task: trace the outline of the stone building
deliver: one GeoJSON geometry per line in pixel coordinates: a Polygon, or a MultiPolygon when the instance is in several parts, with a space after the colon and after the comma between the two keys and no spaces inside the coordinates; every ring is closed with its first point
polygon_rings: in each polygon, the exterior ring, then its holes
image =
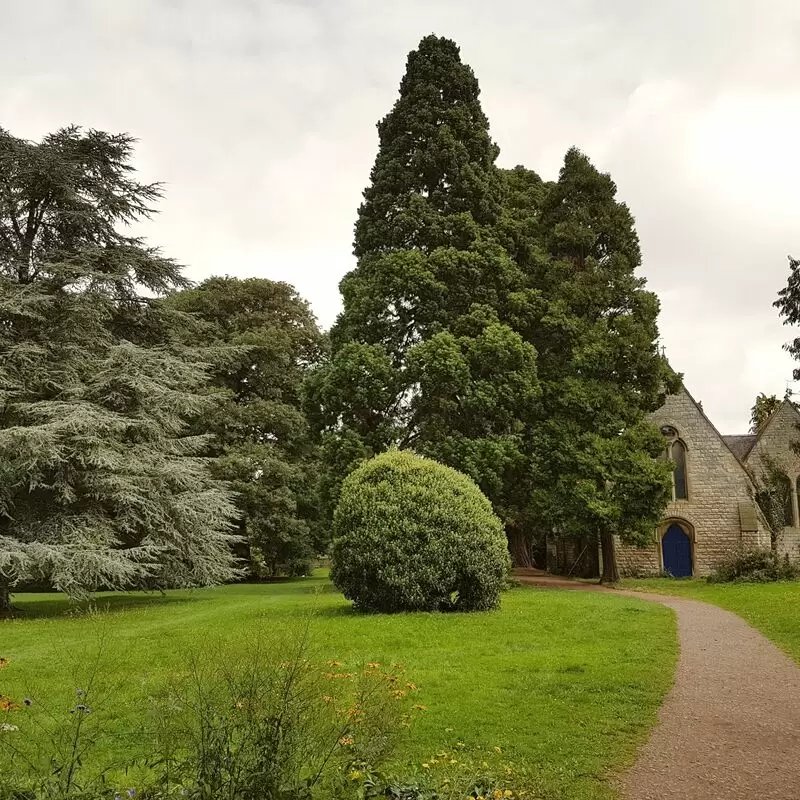
{"type": "MultiPolygon", "coordinates": [[[[800,441],[800,412],[788,400],[773,414],[757,435],[722,436],[687,390],[683,389],[670,397],[651,418],[660,428],[665,440],[665,455],[674,462],[672,500],[668,503],[663,520],[654,532],[651,546],[637,548],[618,543],[618,561],[621,572],[631,574],[667,571],[676,576],[705,576],[724,557],[739,547],[770,547],[771,535],[765,519],[754,499],[758,483],[768,464],[774,464],[786,477],[786,524],[777,539],[778,552],[800,559],[800,510],[797,505],[800,488],[800,457],[792,447],[792,442],[800,441]]],[[[576,558],[579,546],[553,541],[548,543],[548,570],[565,573],[565,554],[574,549],[576,558]]],[[[570,571],[586,576],[585,561],[570,571]]]]}

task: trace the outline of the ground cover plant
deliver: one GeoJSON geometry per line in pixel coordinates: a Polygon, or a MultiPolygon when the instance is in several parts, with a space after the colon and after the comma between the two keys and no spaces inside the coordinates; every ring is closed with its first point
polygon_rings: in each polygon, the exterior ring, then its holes
{"type": "MultiPolygon", "coordinates": [[[[632,761],[636,747],[646,735],[672,679],[676,653],[675,627],[668,609],[624,597],[514,589],[504,596],[502,610],[464,615],[417,613],[386,616],[358,614],[324,576],[270,585],[246,585],[149,595],[101,595],[97,602],[109,609],[98,615],[77,614],[57,595],[18,595],[15,599],[25,616],[2,625],[0,640],[6,665],[0,672],[1,694],[18,702],[29,696],[56,713],[66,714],[76,703],[75,690],[85,678],[85,665],[92,663],[98,632],[104,632],[106,669],[92,706],[92,721],[106,732],[87,758],[115,764],[145,755],[150,743],[135,734],[148,712],[141,701],[143,694],[157,696],[186,665],[186,652],[208,638],[225,645],[203,650],[210,663],[234,662],[249,631],[258,626],[277,640],[304,623],[312,606],[315,610],[311,625],[314,659],[338,662],[331,674],[361,671],[369,664],[401,665],[415,719],[411,734],[393,756],[392,768],[410,780],[443,785],[467,774],[489,773],[506,788],[526,791],[529,797],[566,798],[613,798],[615,793],[606,778],[632,761]]],[[[24,706],[7,717],[23,721],[24,706]]],[[[25,736],[22,724],[19,731],[4,736],[25,736]]]]}
{"type": "Polygon", "coordinates": [[[677,580],[665,578],[626,579],[624,587],[643,591],[689,597],[718,605],[737,614],[759,630],[800,663],[800,582],[788,581],[769,583],[748,583],[710,584],[705,579],[677,580]]]}

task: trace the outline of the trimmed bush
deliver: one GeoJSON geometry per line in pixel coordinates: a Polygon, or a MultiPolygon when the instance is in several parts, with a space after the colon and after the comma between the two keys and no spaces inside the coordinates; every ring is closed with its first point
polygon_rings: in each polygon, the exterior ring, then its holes
{"type": "Polygon", "coordinates": [[[335,585],[360,609],[385,612],[428,610],[485,610],[495,608],[511,565],[504,529],[487,499],[471,479],[456,470],[407,451],[389,451],[370,460],[351,473],[343,483],[338,504],[334,514],[331,576],[335,585]]]}
{"type": "Polygon", "coordinates": [[[743,549],[737,551],[719,563],[707,578],[708,583],[741,582],[773,582],[783,580],[793,580],[800,577],[800,566],[791,563],[788,557],[780,558],[772,551],[764,549],[749,550],[743,549]]]}

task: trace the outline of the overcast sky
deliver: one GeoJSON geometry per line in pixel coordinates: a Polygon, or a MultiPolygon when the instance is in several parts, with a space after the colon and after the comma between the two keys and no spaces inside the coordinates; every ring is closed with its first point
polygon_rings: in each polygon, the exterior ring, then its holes
{"type": "Polygon", "coordinates": [[[294,282],[327,328],[339,310],[338,281],[351,266],[352,225],[377,147],[375,124],[393,105],[408,51],[430,32],[456,39],[480,81],[484,108],[501,151],[500,166],[524,165],[553,180],[568,146],[577,145],[602,169],[611,173],[636,218],[644,255],[643,273],[662,301],[661,332],[671,362],[722,433],[745,432],[754,396],[760,391],[783,394],[793,361],[780,348],[793,332],[781,325],[772,304],[788,273],[787,253],[800,253],[800,8],[798,0],[549,0],[286,0],[0,0],[0,124],[16,135],[34,139],[67,123],[135,134],[140,140],[135,160],[144,178],[165,181],[166,197],[145,233],[198,279],[213,274],[266,277],[294,282]]]}

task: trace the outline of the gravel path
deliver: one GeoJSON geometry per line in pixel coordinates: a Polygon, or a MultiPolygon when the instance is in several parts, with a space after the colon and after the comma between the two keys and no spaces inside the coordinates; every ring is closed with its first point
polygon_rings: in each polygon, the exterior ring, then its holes
{"type": "Polygon", "coordinates": [[[636,764],[621,780],[621,795],[630,800],[800,800],[800,667],[740,617],[718,607],[695,600],[630,591],[622,592],[530,571],[518,571],[520,581],[538,587],[612,592],[661,603],[675,609],[681,650],[674,685],[660,710],[658,723],[646,745],[640,750],[636,764]]]}
{"type": "Polygon", "coordinates": [[[697,800],[797,800],[800,796],[800,668],[786,655],[738,616],[715,606],[688,599],[625,592],[631,595],[660,602],[676,610],[680,643],[680,655],[674,686],[660,710],[659,721],[648,742],[640,751],[637,762],[622,780],[622,795],[629,800],[654,800],[682,798],[697,800]]]}

